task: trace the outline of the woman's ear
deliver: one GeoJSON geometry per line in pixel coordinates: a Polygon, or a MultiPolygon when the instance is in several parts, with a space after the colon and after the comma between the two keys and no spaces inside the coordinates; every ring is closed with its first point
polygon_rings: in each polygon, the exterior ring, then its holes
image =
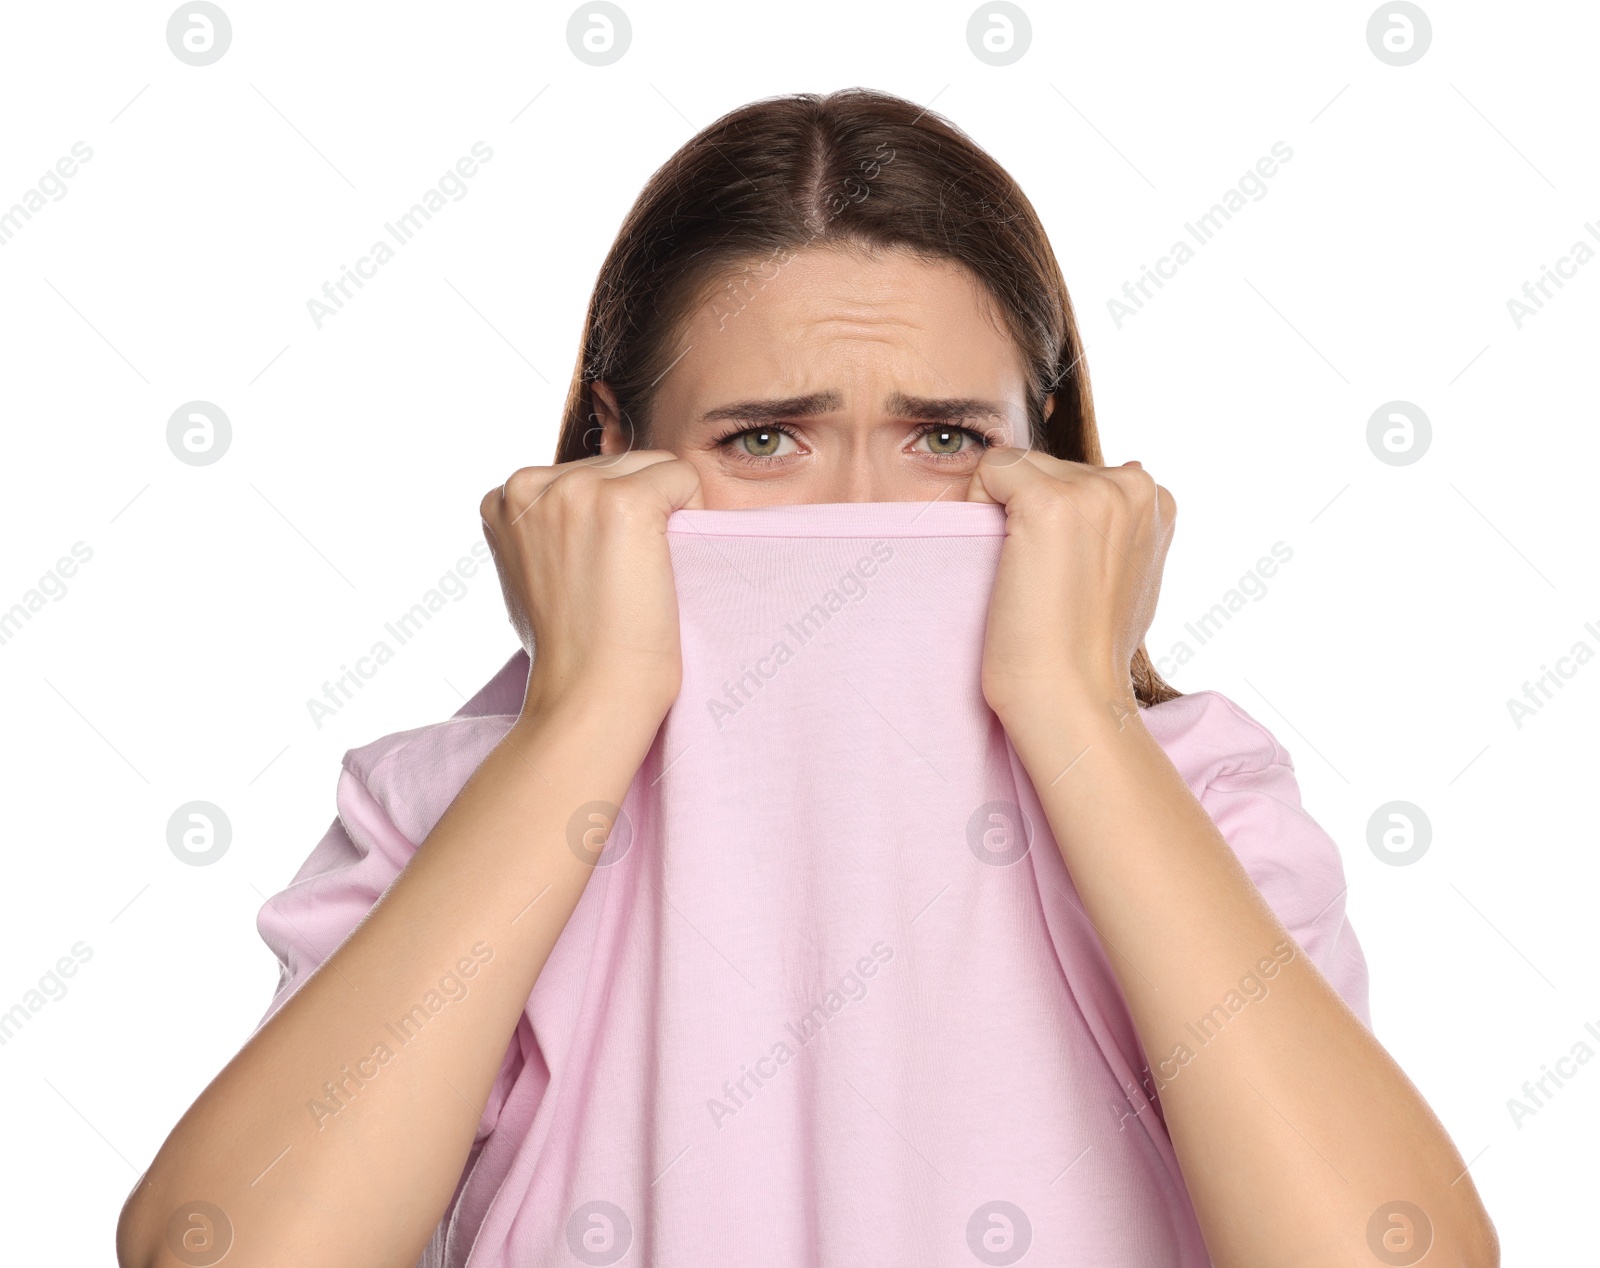
{"type": "Polygon", "coordinates": [[[1050,393],[1046,397],[1043,403],[1043,420],[1048,421],[1054,410],[1056,398],[1054,393],[1050,393]]]}
{"type": "Polygon", "coordinates": [[[589,428],[585,436],[585,450],[598,432],[599,453],[610,456],[626,453],[632,441],[622,423],[621,411],[614,393],[608,384],[601,379],[590,383],[591,412],[589,428]]]}

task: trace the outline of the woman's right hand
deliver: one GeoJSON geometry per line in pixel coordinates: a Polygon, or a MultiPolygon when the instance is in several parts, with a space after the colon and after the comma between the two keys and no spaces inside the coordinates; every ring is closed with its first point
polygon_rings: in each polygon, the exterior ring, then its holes
{"type": "Polygon", "coordinates": [[[593,456],[552,466],[520,468],[481,500],[480,513],[512,624],[532,660],[523,709],[524,718],[558,703],[610,692],[638,702],[659,722],[678,695],[682,676],[678,607],[665,526],[674,509],[703,506],[696,467],[665,450],[645,450],[613,456],[593,456]]]}

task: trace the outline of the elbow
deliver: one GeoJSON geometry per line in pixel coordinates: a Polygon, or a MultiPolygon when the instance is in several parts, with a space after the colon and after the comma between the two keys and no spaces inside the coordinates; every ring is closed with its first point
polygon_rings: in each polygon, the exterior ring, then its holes
{"type": "Polygon", "coordinates": [[[1450,1252],[1441,1257],[1441,1262],[1457,1265],[1461,1268],[1501,1268],[1501,1253],[1498,1232],[1489,1214],[1473,1190],[1468,1201],[1451,1222],[1448,1242],[1436,1235],[1435,1240],[1438,1250],[1450,1252]]]}
{"type": "MultiPolygon", "coordinates": [[[[225,1245],[215,1245],[214,1231],[209,1218],[197,1214],[185,1225],[175,1225],[173,1206],[147,1171],[125,1201],[118,1219],[115,1235],[115,1249],[118,1268],[180,1268],[184,1265],[219,1263],[230,1248],[225,1245]]],[[[245,1268],[235,1253],[226,1259],[230,1267],[245,1268]]]]}
{"type": "Polygon", "coordinates": [[[1466,1239],[1462,1261],[1466,1268],[1501,1268],[1501,1253],[1498,1232],[1487,1211],[1480,1208],[1479,1217],[1474,1221],[1466,1239]]]}
{"type": "Polygon", "coordinates": [[[142,1175],[122,1207],[115,1230],[115,1249],[118,1268],[157,1268],[156,1247],[149,1225],[148,1202],[143,1200],[148,1185],[147,1174],[142,1175]]]}
{"type": "Polygon", "coordinates": [[[1437,1263],[1440,1268],[1501,1268],[1501,1254],[1498,1233],[1486,1210],[1475,1204],[1475,1209],[1462,1214],[1448,1224],[1436,1226],[1432,1231],[1431,1245],[1416,1247],[1420,1253],[1417,1259],[1409,1261],[1421,1265],[1424,1259],[1431,1265],[1437,1263]]]}

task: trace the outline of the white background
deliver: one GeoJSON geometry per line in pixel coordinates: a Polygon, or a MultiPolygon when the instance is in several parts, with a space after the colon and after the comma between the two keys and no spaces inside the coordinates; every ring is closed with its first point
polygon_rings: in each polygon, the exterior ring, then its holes
{"type": "Polygon", "coordinates": [[[32,1181],[6,1231],[8,1261],[109,1263],[120,1203],[182,1112],[252,1031],[277,982],[253,921],[329,826],[341,753],[387,733],[446,718],[516,649],[492,571],[482,572],[335,717],[316,727],[305,705],[480,540],[477,500],[516,467],[550,461],[589,286],[626,209],[648,175],[702,125],[752,98],[865,84],[934,105],[1005,164],[1046,220],[1084,327],[1108,463],[1140,458],[1181,508],[1150,651],[1160,657],[1279,540],[1294,552],[1266,589],[1170,678],[1181,690],[1220,689],[1270,728],[1294,756],[1306,807],[1343,849],[1351,915],[1371,966],[1374,1029],[1449,1127],[1497,1223],[1508,1264],[1537,1264],[1591,1244],[1600,1061],[1586,1066],[1519,1127],[1506,1102],[1600,1024],[1594,933],[1593,729],[1600,664],[1591,660],[1519,728],[1506,703],[1580,641],[1600,652],[1591,522],[1597,415],[1592,388],[1600,261],[1590,262],[1518,329],[1505,302],[1600,224],[1593,5],[1428,4],[1433,43],[1415,64],[1391,67],[1367,47],[1368,4],[1028,5],[1033,43],[1012,66],[985,65],[967,47],[968,3],[627,4],[633,43],[613,66],[587,66],[568,49],[568,6],[229,3],[233,44],[212,66],[190,67],[168,51],[163,4],[8,5],[0,41],[0,215],[82,140],[94,155],[0,250],[0,610],[20,600],[80,540],[94,555],[0,651],[8,824],[0,1011],[13,1006],[78,941],[93,957],[0,1051],[8,1154],[32,1181]],[[1280,140],[1294,158],[1140,313],[1117,324],[1106,303],[1280,140]],[[305,305],[480,140],[493,160],[321,330],[305,305]],[[196,398],[226,410],[234,439],[216,465],[187,466],[166,448],[168,416],[196,398]],[[168,816],[196,798],[224,808],[234,835],[221,861],[196,868],[167,849],[168,816]],[[1389,466],[1367,447],[1368,416],[1397,398],[1427,412],[1433,441],[1419,462],[1389,466]],[[1420,861],[1396,867],[1368,849],[1368,818],[1393,799],[1421,807],[1434,836],[1420,861]]]}

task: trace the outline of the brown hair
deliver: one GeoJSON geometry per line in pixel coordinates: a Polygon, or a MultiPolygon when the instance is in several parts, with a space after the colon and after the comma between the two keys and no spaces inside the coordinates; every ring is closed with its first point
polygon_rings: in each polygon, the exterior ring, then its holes
{"type": "MultiPolygon", "coordinates": [[[[1027,399],[1031,447],[1062,459],[1103,466],[1083,350],[1063,275],[1035,209],[1001,166],[952,123],[915,103],[877,91],[854,87],[826,95],[798,94],[757,101],[726,114],[693,137],[654,173],[634,203],[601,267],[587,313],[554,461],[566,462],[601,452],[591,386],[598,379],[610,385],[636,444],[646,445],[653,390],[676,358],[680,320],[707,298],[735,312],[745,301],[741,288],[758,287],[793,251],[812,244],[906,249],[926,259],[958,261],[985,283],[1031,371],[1027,399]],[[1046,420],[1043,402],[1053,392],[1056,404],[1046,420]]],[[[1145,706],[1182,695],[1160,678],[1142,645],[1129,666],[1137,700],[1145,706]]]]}

